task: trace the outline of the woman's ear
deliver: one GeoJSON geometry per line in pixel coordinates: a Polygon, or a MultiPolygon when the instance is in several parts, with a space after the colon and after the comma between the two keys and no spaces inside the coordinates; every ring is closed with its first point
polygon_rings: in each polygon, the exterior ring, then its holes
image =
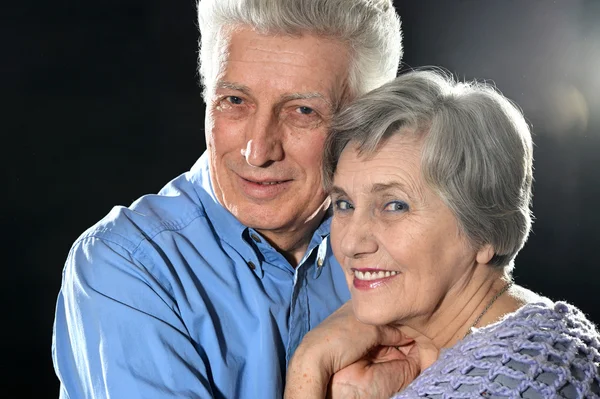
{"type": "Polygon", "coordinates": [[[494,249],[491,244],[485,244],[485,245],[481,247],[477,253],[476,259],[479,264],[486,264],[491,260],[495,253],[494,249]]]}

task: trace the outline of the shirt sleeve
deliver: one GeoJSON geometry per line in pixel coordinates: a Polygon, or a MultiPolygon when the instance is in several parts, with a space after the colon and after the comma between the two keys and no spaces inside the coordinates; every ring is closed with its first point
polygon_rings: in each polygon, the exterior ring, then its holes
{"type": "Polygon", "coordinates": [[[55,370],[61,384],[61,398],[129,398],[212,398],[213,394],[209,379],[209,371],[202,349],[195,344],[178,314],[177,305],[170,294],[168,285],[151,273],[142,259],[113,240],[88,237],[77,242],[70,251],[63,273],[63,281],[58,297],[53,331],[52,354],[55,370]]]}

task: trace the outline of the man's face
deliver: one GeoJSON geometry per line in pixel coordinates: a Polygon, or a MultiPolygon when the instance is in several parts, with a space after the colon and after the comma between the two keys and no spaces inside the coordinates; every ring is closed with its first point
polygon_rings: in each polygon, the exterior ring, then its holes
{"type": "Polygon", "coordinates": [[[329,203],[321,184],[321,168],[322,148],[332,113],[344,94],[349,63],[348,49],[343,43],[309,35],[298,37],[263,35],[248,29],[239,29],[232,33],[223,66],[218,76],[214,92],[209,97],[206,121],[206,141],[210,156],[210,169],[214,191],[220,203],[245,225],[256,229],[267,236],[300,231],[315,217],[322,217],[322,211],[329,203]]]}

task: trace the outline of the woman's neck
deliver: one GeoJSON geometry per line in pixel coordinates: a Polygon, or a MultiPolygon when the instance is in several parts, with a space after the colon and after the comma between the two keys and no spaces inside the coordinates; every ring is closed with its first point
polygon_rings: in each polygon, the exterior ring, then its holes
{"type": "Polygon", "coordinates": [[[512,281],[500,271],[489,269],[489,266],[481,265],[475,268],[481,271],[465,278],[465,282],[457,284],[438,305],[434,312],[427,317],[405,323],[403,329],[407,335],[413,336],[418,343],[432,345],[439,350],[445,348],[451,347],[468,334],[472,327],[482,327],[497,321],[503,316],[518,309],[523,304],[511,295],[507,287],[512,281]]]}

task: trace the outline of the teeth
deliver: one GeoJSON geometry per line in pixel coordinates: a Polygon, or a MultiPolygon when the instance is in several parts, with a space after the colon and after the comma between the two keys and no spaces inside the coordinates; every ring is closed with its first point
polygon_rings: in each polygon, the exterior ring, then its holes
{"type": "Polygon", "coordinates": [[[370,271],[364,272],[355,270],[354,273],[355,278],[359,279],[360,280],[368,280],[366,281],[381,279],[393,276],[398,274],[400,272],[394,271],[378,271],[368,272],[370,271]]]}
{"type": "Polygon", "coordinates": [[[257,184],[264,185],[270,185],[279,184],[279,182],[260,182],[257,184]]]}

